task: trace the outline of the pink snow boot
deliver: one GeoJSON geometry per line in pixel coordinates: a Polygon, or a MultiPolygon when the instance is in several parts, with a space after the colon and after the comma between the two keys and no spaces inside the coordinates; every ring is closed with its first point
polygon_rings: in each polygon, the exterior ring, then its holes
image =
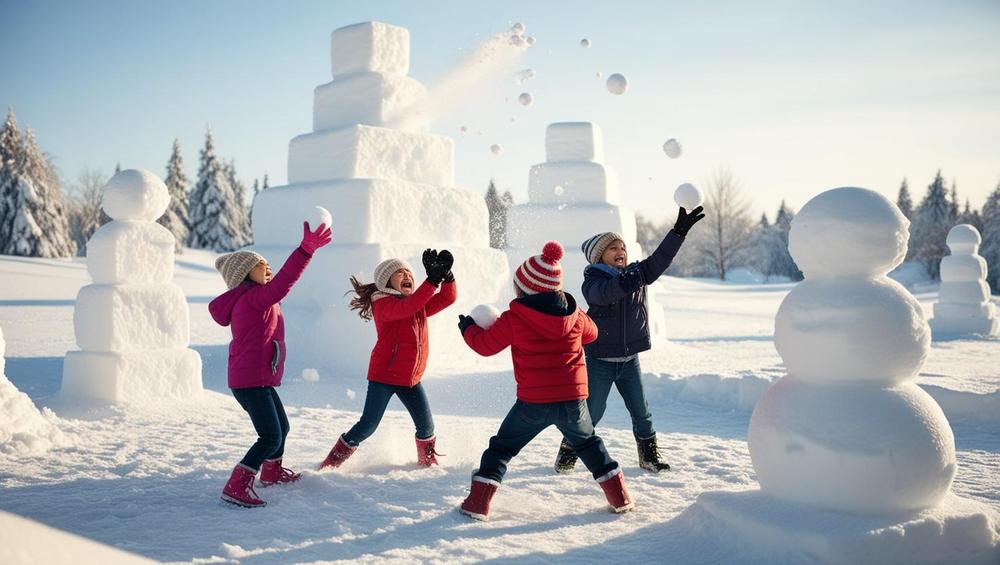
{"type": "Polygon", "coordinates": [[[616,513],[623,513],[634,509],[634,504],[624,482],[624,476],[619,468],[618,468],[597,479],[605,494],[607,500],[612,509],[616,513]]]}
{"type": "Polygon", "coordinates": [[[264,461],[261,468],[259,480],[262,487],[266,487],[282,483],[289,483],[296,482],[302,476],[298,473],[295,473],[289,469],[282,466],[282,458],[264,461]]]}
{"type": "Polygon", "coordinates": [[[417,461],[419,465],[428,467],[439,464],[436,457],[444,455],[435,451],[436,437],[433,436],[426,439],[416,438],[417,457],[417,461]]]}
{"type": "Polygon", "coordinates": [[[484,477],[473,475],[471,485],[470,493],[460,506],[459,511],[463,514],[479,521],[486,521],[488,517],[491,500],[499,486],[499,483],[484,477]]]}
{"type": "Polygon", "coordinates": [[[251,508],[264,506],[267,503],[259,498],[253,488],[253,483],[256,475],[256,471],[242,464],[238,464],[233,470],[231,476],[224,488],[221,497],[223,501],[243,507],[251,508]]]}
{"type": "Polygon", "coordinates": [[[326,468],[337,468],[352,455],[357,448],[350,446],[341,435],[337,442],[319,467],[319,471],[326,468]]]}

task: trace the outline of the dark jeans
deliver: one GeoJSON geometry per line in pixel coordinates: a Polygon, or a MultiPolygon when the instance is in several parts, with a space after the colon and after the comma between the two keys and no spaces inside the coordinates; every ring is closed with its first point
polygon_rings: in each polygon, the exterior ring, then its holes
{"type": "Polygon", "coordinates": [[[283,456],[285,440],[289,431],[289,423],[281,401],[274,387],[256,387],[250,388],[230,389],[241,406],[249,415],[259,438],[248,451],[241,461],[242,465],[258,470],[265,459],[275,459],[283,456]]]}
{"type": "Polygon", "coordinates": [[[652,419],[644,393],[638,356],[627,362],[613,362],[587,357],[588,382],[589,394],[587,402],[595,427],[606,412],[608,398],[612,385],[616,386],[623,399],[632,421],[633,432],[636,438],[648,438],[655,435],[652,419]]]}
{"type": "Polygon", "coordinates": [[[425,439],[434,436],[434,425],[428,401],[421,383],[411,387],[390,385],[369,380],[365,404],[361,418],[344,436],[345,441],[353,447],[357,446],[376,431],[386,410],[389,401],[394,394],[398,397],[411,416],[416,428],[416,438],[425,439]]]}
{"type": "Polygon", "coordinates": [[[617,468],[619,464],[610,457],[601,438],[595,435],[586,402],[579,400],[539,404],[531,404],[517,400],[503,421],[496,435],[491,438],[488,449],[483,453],[476,475],[496,481],[501,482],[510,460],[537,435],[550,425],[555,425],[596,479],[617,468]]]}

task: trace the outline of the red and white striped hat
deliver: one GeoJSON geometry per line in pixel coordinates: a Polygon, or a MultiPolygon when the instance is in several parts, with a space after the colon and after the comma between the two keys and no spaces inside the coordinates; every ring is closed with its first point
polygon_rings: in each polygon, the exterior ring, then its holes
{"type": "Polygon", "coordinates": [[[555,241],[549,241],[543,247],[542,254],[531,257],[519,266],[515,272],[514,281],[515,285],[526,294],[536,294],[557,291],[562,289],[562,272],[559,260],[563,257],[564,251],[562,245],[555,241]]]}

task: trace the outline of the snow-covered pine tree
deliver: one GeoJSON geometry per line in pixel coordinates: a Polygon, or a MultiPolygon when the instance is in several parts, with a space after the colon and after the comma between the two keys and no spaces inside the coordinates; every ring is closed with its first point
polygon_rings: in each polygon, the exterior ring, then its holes
{"type": "Polygon", "coordinates": [[[177,253],[181,253],[184,245],[187,241],[189,236],[188,201],[188,193],[190,182],[184,172],[184,166],[179,144],[179,140],[175,138],[173,144],[172,153],[168,161],[165,182],[170,198],[170,203],[164,215],[159,218],[158,222],[169,230],[175,236],[175,249],[177,253]]]}
{"type": "Polygon", "coordinates": [[[777,212],[773,228],[776,235],[773,250],[773,262],[775,274],[788,277],[792,280],[802,280],[803,276],[797,266],[788,249],[789,234],[792,221],[795,213],[787,206],[783,199],[777,212]]]}
{"type": "Polygon", "coordinates": [[[18,183],[20,164],[23,160],[22,152],[21,135],[12,109],[9,108],[3,128],[0,132],[0,253],[9,246],[14,217],[16,209],[15,205],[18,183]]]}
{"type": "Polygon", "coordinates": [[[190,247],[209,249],[219,252],[232,251],[245,244],[245,235],[246,211],[240,204],[227,176],[225,166],[216,155],[211,131],[207,130],[204,148],[200,152],[200,160],[198,178],[189,200],[189,224],[190,232],[188,243],[190,247]]]}
{"type": "Polygon", "coordinates": [[[960,205],[957,192],[957,182],[953,179],[950,192],[950,204],[951,216],[953,220],[954,224],[960,214],[960,205]]]}
{"type": "Polygon", "coordinates": [[[907,179],[904,177],[900,186],[897,199],[897,206],[906,218],[912,221],[913,213],[913,204],[910,192],[908,186],[907,179]]]}
{"type": "Polygon", "coordinates": [[[490,247],[496,249],[502,249],[506,247],[506,210],[493,180],[490,180],[488,188],[485,195],[485,201],[488,212],[488,224],[490,247]]]}
{"type": "Polygon", "coordinates": [[[969,224],[975,227],[981,233],[983,228],[981,215],[979,211],[972,208],[968,197],[965,202],[964,209],[960,212],[956,221],[956,224],[969,224]]]}
{"type": "Polygon", "coordinates": [[[938,171],[934,180],[928,187],[927,193],[915,213],[915,219],[911,228],[911,240],[910,244],[913,249],[913,256],[923,264],[928,274],[934,279],[939,278],[940,261],[948,252],[946,241],[947,233],[954,224],[955,218],[947,190],[940,171],[938,171]]]}
{"type": "Polygon", "coordinates": [[[774,268],[772,257],[772,242],[774,238],[774,232],[765,211],[758,222],[751,230],[752,252],[750,253],[752,262],[751,267],[766,277],[776,274],[774,268]]]}
{"type": "Polygon", "coordinates": [[[983,239],[979,254],[986,260],[988,267],[987,281],[994,294],[1000,293],[1000,181],[987,198],[982,210],[981,217],[982,228],[981,233],[983,239]]]}
{"type": "Polygon", "coordinates": [[[252,215],[253,209],[256,203],[257,196],[269,187],[268,173],[264,173],[263,182],[259,183],[255,177],[253,188],[254,195],[248,213],[250,233],[252,239],[252,215]]]}
{"type": "Polygon", "coordinates": [[[242,241],[241,246],[252,244],[252,231],[250,227],[250,216],[251,210],[246,201],[247,192],[245,184],[238,177],[235,166],[235,161],[231,159],[224,166],[227,179],[232,189],[236,203],[243,212],[243,222],[241,227],[242,233],[242,241]]]}

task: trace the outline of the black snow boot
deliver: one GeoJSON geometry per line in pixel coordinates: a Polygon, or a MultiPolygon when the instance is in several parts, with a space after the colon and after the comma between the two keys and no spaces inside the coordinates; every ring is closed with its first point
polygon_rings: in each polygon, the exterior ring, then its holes
{"type": "Polygon", "coordinates": [[[575,452],[571,446],[563,439],[560,446],[554,468],[557,473],[563,474],[572,473],[574,469],[577,459],[575,452]]]}
{"type": "Polygon", "coordinates": [[[649,471],[658,472],[665,470],[670,470],[670,465],[662,460],[662,456],[657,444],[656,434],[648,438],[637,438],[637,448],[640,467],[649,471]]]}

